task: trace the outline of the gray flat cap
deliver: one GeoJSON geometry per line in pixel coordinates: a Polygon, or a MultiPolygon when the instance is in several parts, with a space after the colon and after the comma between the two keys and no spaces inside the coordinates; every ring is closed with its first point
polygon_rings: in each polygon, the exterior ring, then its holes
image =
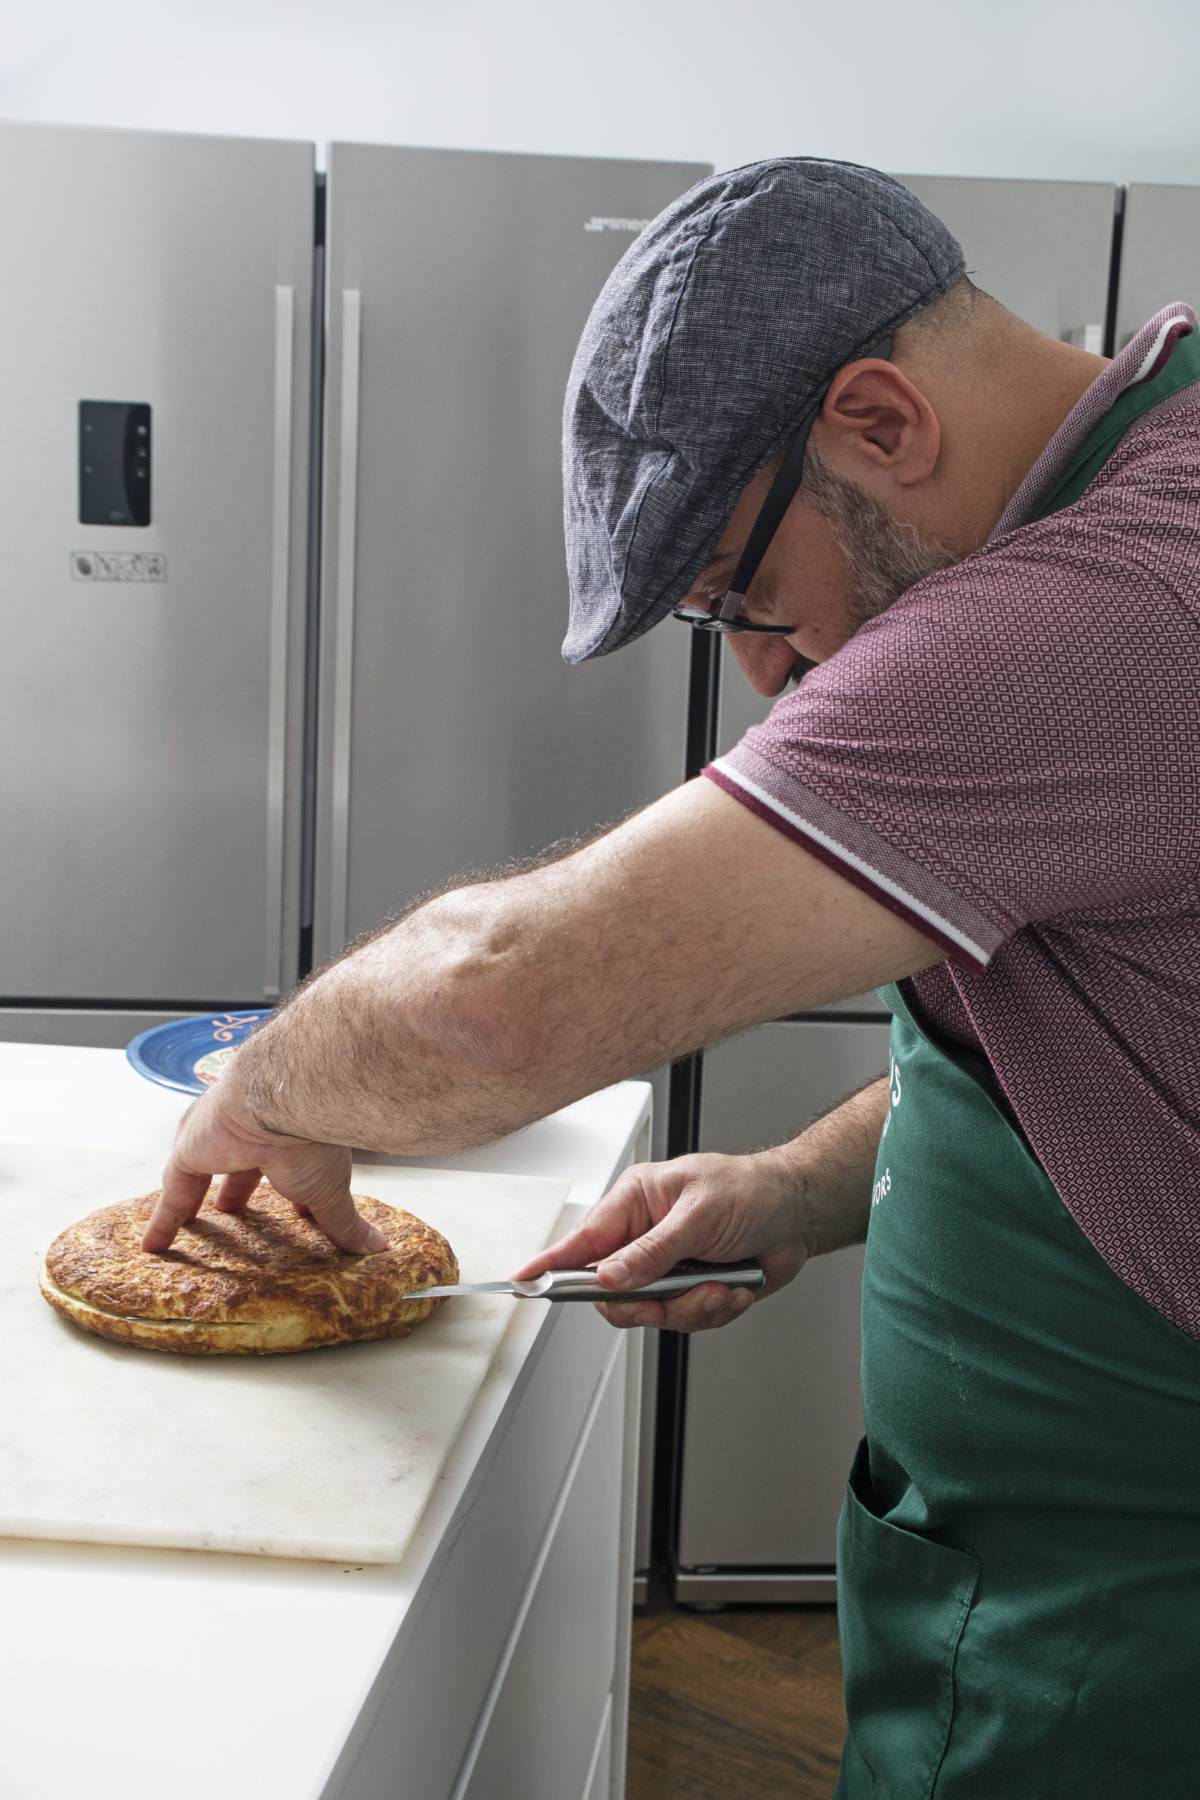
{"type": "Polygon", "coordinates": [[[873,169],[817,159],[789,158],[760,162],[710,178],[690,190],[644,229],[614,270],[592,310],[572,366],[564,412],[564,505],[571,606],[563,659],[573,664],[617,649],[651,629],[685,595],[711,555],[742,488],[794,433],[803,414],[839,369],[935,300],[965,273],[962,249],[947,228],[901,185],[873,169]]]}

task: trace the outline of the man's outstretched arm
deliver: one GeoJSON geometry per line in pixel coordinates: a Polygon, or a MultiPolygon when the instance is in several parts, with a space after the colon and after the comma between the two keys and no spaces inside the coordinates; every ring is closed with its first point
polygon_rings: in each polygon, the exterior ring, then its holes
{"type": "Polygon", "coordinates": [[[328,1148],[354,1146],[404,1154],[435,1154],[488,1142],[604,1085],[773,1018],[890,981],[941,960],[944,952],[909,925],[706,781],[697,779],[563,861],[503,880],[465,887],[430,902],[321,974],[242,1047],[220,1082],[185,1115],[145,1245],[160,1250],[197,1206],[209,1175],[225,1173],[224,1204],[241,1204],[261,1169],[344,1248],[376,1247],[348,1200],[348,1158],[328,1148]]]}

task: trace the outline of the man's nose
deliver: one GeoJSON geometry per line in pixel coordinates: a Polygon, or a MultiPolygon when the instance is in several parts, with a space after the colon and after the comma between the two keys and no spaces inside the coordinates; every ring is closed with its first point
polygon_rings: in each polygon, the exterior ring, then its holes
{"type": "Polygon", "coordinates": [[[746,633],[731,635],[727,641],[743,673],[754,691],[766,697],[773,697],[783,692],[799,655],[783,635],[746,633]]]}

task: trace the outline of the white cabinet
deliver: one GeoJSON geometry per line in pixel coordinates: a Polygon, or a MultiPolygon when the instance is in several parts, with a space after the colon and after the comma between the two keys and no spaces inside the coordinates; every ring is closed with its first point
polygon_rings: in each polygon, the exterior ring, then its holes
{"type": "Polygon", "coordinates": [[[526,1599],[500,1668],[491,1713],[481,1720],[480,1745],[468,1772],[454,1789],[454,1800],[585,1800],[598,1736],[612,1709],[611,1685],[617,1654],[618,1610],[615,1577],[620,1558],[621,1479],[625,1384],[622,1353],[613,1358],[563,1484],[526,1599]],[[588,1571],[587,1592],[597,1593],[597,1569],[612,1569],[614,1580],[597,1613],[580,1604],[588,1571]]]}
{"type": "MultiPolygon", "coordinates": [[[[608,1392],[627,1345],[588,1307],[562,1307],[551,1319],[538,1362],[477,1493],[469,1493],[445,1536],[453,1545],[422,1606],[416,1606],[377,1681],[370,1708],[375,1717],[363,1744],[351,1749],[324,1791],[333,1800],[442,1800],[461,1794],[462,1771],[472,1765],[555,1536],[571,1510],[571,1474],[587,1448],[597,1391],[608,1392]]],[[[618,1535],[623,1467],[620,1440],[611,1459],[611,1535],[618,1535]]],[[[598,1685],[595,1702],[596,1721],[611,1687],[613,1629],[608,1630],[608,1678],[598,1685]]],[[[568,1603],[558,1625],[573,1633],[590,1622],[568,1603]]],[[[596,1554],[576,1594],[595,1594],[596,1554]]],[[[615,1547],[608,1592],[615,1586],[617,1566],[615,1547]]]]}
{"type": "MultiPolygon", "coordinates": [[[[641,1356],[640,1334],[613,1332],[590,1307],[520,1303],[401,1564],[356,1567],[279,1558],[0,1538],[0,1674],[3,1800],[66,1800],[79,1786],[75,1763],[45,1756],[63,1706],[85,1719],[90,1783],[97,1793],[151,1800],[169,1766],[175,1800],[466,1800],[465,1796],[617,1800],[623,1791],[641,1356]],[[108,1619],[118,1653],[99,1658],[87,1634],[63,1637],[61,1620],[74,1615],[108,1619]],[[134,1755],[125,1724],[131,1692],[141,1699],[134,1755]],[[161,1621],[187,1617],[164,1656],[161,1621]]],[[[115,1050],[0,1045],[0,1150],[8,1143],[168,1150],[179,1099],[140,1080],[115,1050]]],[[[435,1164],[569,1178],[577,1205],[593,1204],[628,1163],[648,1153],[649,1090],[631,1082],[580,1102],[500,1143],[435,1164]]]]}

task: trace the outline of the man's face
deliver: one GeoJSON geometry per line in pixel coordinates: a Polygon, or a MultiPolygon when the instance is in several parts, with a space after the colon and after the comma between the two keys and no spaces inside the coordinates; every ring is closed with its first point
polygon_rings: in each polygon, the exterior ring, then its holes
{"type": "MultiPolygon", "coordinates": [[[[865,490],[833,474],[810,443],[803,484],[772,541],[746,596],[744,615],[755,622],[795,626],[787,635],[746,634],[731,636],[731,649],[752,687],[764,696],[775,696],[802,675],[807,664],[827,660],[868,619],[876,616],[918,581],[960,559],[947,545],[922,538],[913,526],[898,519],[865,490]]],[[[771,482],[772,469],[761,471],[742,492],[712,558],[687,598],[710,611],[729,585],[739,554],[771,482]]]]}

